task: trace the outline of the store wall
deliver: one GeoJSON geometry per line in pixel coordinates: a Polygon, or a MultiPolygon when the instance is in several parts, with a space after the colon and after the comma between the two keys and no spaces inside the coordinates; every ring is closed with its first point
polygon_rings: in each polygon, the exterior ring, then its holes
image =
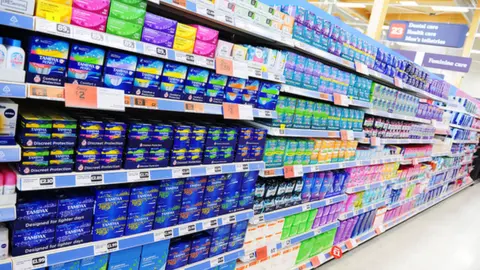
{"type": "Polygon", "coordinates": [[[461,89],[468,94],[474,97],[479,98],[480,98],[480,64],[476,63],[472,63],[472,66],[470,72],[466,74],[465,75],[462,81],[460,88],[461,89]]]}

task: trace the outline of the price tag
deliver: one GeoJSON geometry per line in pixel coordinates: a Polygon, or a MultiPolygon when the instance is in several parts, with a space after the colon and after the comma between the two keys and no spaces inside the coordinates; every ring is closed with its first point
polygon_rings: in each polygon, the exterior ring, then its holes
{"type": "MultiPolygon", "coordinates": [[[[36,269],[49,266],[48,265],[48,263],[47,256],[43,255],[43,256],[34,254],[33,256],[28,256],[27,258],[23,258],[26,256],[18,257],[13,259],[13,265],[15,270],[25,270],[36,269]]],[[[12,267],[7,267],[10,268],[12,267]]]]}
{"type": "Polygon", "coordinates": [[[215,68],[215,59],[211,58],[204,57],[198,56],[196,56],[195,60],[196,62],[194,63],[198,66],[205,67],[213,69],[215,68]]]}
{"type": "Polygon", "coordinates": [[[253,120],[253,107],[250,105],[227,103],[223,102],[223,113],[224,119],[245,120],[253,120]]]}
{"type": "Polygon", "coordinates": [[[150,179],[150,171],[127,171],[127,180],[128,182],[132,182],[149,181],[150,179]]]}
{"type": "Polygon", "coordinates": [[[196,12],[199,14],[206,16],[206,17],[215,18],[215,9],[213,5],[206,5],[197,3],[196,8],[196,12]]]}
{"type": "Polygon", "coordinates": [[[322,166],[320,165],[315,165],[314,167],[313,165],[311,171],[314,172],[318,172],[322,170],[322,166]]]}
{"type": "Polygon", "coordinates": [[[235,4],[233,3],[228,3],[228,6],[225,8],[229,11],[228,12],[222,11],[217,8],[215,11],[215,19],[224,23],[231,25],[235,25],[234,16],[232,16],[234,9],[235,4]]]}
{"type": "Polygon", "coordinates": [[[330,99],[330,95],[325,93],[320,93],[320,99],[329,101],[330,99]]]}
{"type": "Polygon", "coordinates": [[[414,165],[418,165],[419,164],[419,160],[417,158],[413,158],[415,159],[412,159],[412,164],[414,165]]]}
{"type": "Polygon", "coordinates": [[[266,176],[275,176],[275,170],[273,169],[267,169],[263,171],[263,175],[266,176]]]}
{"type": "Polygon", "coordinates": [[[376,137],[371,137],[370,140],[370,144],[373,146],[379,146],[381,145],[381,141],[380,138],[376,137]]]}
{"type": "Polygon", "coordinates": [[[45,99],[49,100],[64,101],[64,88],[62,87],[55,87],[43,85],[29,85],[28,97],[32,98],[45,99]]]}
{"type": "Polygon", "coordinates": [[[269,110],[257,109],[258,113],[258,116],[261,118],[272,118],[272,111],[269,110]]]}
{"type": "Polygon", "coordinates": [[[321,255],[313,257],[310,261],[313,267],[315,268],[320,266],[321,264],[319,256],[321,255]]]}
{"type": "Polygon", "coordinates": [[[233,76],[233,60],[225,58],[219,57],[217,57],[216,60],[216,73],[229,76],[233,76]]]}
{"type": "Polygon", "coordinates": [[[336,93],[334,93],[334,104],[340,106],[344,106],[348,107],[351,103],[351,99],[350,99],[345,95],[340,94],[336,93]]]}
{"type": "Polygon", "coordinates": [[[111,110],[120,111],[125,111],[125,101],[124,92],[119,90],[104,88],[80,85],[76,84],[65,84],[65,106],[68,107],[111,110]]]}
{"type": "Polygon", "coordinates": [[[403,89],[404,87],[403,80],[401,79],[402,78],[394,77],[394,83],[396,87],[401,88],[403,89]]]}
{"type": "Polygon", "coordinates": [[[145,108],[156,109],[158,108],[157,101],[157,100],[153,98],[135,97],[134,98],[134,107],[141,108],[145,108]]]}
{"type": "Polygon", "coordinates": [[[210,267],[212,268],[225,263],[225,259],[224,256],[222,256],[220,257],[211,259],[210,263],[210,267]]]}
{"type": "Polygon", "coordinates": [[[244,172],[249,171],[249,164],[247,163],[243,163],[239,164],[235,164],[235,168],[236,172],[244,172]]]}
{"type": "Polygon", "coordinates": [[[384,232],[385,230],[385,229],[384,225],[381,225],[375,229],[376,234],[378,235],[384,232]]]}
{"type": "Polygon", "coordinates": [[[266,220],[265,219],[264,215],[257,215],[259,216],[255,216],[253,219],[253,224],[255,225],[261,223],[262,223],[266,220]]]}
{"type": "Polygon", "coordinates": [[[73,30],[71,25],[58,23],[43,19],[39,18],[35,18],[35,25],[36,31],[51,34],[68,38],[72,38],[73,34],[73,30]]]}
{"type": "Polygon", "coordinates": [[[358,246],[358,241],[357,243],[356,239],[350,239],[346,241],[346,245],[348,249],[352,249],[358,246]]]}
{"type": "Polygon", "coordinates": [[[84,186],[99,185],[104,184],[104,178],[102,173],[97,173],[95,174],[80,174],[76,175],[76,186],[84,186]]]}
{"type": "Polygon", "coordinates": [[[190,177],[191,175],[191,170],[190,168],[182,167],[180,168],[173,168],[172,171],[172,177],[175,178],[181,178],[190,177]]]}
{"type": "Polygon", "coordinates": [[[341,130],[340,132],[341,140],[344,141],[350,141],[354,140],[354,132],[351,130],[341,130]]]}
{"type": "Polygon", "coordinates": [[[204,113],[205,109],[205,108],[204,104],[200,103],[192,102],[185,102],[184,105],[184,110],[185,112],[196,113],[204,113]]]}
{"type": "Polygon", "coordinates": [[[283,248],[287,247],[291,245],[291,239],[288,239],[282,242],[282,248],[283,248]]]}
{"type": "Polygon", "coordinates": [[[112,241],[104,241],[97,243],[94,244],[94,255],[99,255],[113,252],[119,250],[118,241],[114,240],[112,241]]]}
{"type": "Polygon", "coordinates": [[[183,226],[179,228],[179,234],[181,235],[185,235],[190,234],[196,232],[196,226],[195,224],[191,224],[189,225],[183,226]]]}
{"type": "Polygon", "coordinates": [[[175,51],[175,60],[181,62],[191,64],[195,64],[195,56],[191,54],[183,53],[185,52],[175,51]]]}
{"type": "Polygon", "coordinates": [[[211,166],[207,166],[206,169],[206,174],[209,175],[221,174],[223,170],[221,165],[215,165],[211,166]]]}
{"type": "Polygon", "coordinates": [[[235,223],[236,221],[236,215],[228,215],[230,216],[222,217],[222,224],[226,224],[235,223]]]}
{"type": "Polygon", "coordinates": [[[36,177],[32,178],[22,178],[22,182],[21,186],[23,191],[32,190],[38,190],[49,189],[55,187],[55,177],[36,177]]]}
{"type": "Polygon", "coordinates": [[[214,228],[218,226],[218,220],[216,219],[211,219],[213,220],[208,220],[203,222],[203,229],[206,230],[212,228],[214,228]]]}
{"type": "Polygon", "coordinates": [[[79,40],[100,45],[105,45],[106,43],[106,34],[102,32],[94,31],[91,30],[86,28],[78,27],[74,27],[73,30],[73,38],[79,40]]]}
{"type": "Polygon", "coordinates": [[[359,73],[369,76],[370,75],[369,68],[363,63],[356,60],[355,60],[354,64],[355,66],[355,70],[359,73]]]}
{"type": "Polygon", "coordinates": [[[306,205],[302,205],[302,212],[308,211],[311,210],[311,204],[304,204],[306,205]]]}
{"type": "Polygon", "coordinates": [[[157,46],[152,44],[144,43],[144,53],[152,56],[161,58],[166,59],[168,58],[168,49],[163,47],[157,46]]]}
{"type": "Polygon", "coordinates": [[[286,125],[284,124],[280,124],[279,133],[279,135],[285,135],[286,133],[286,129],[285,131],[286,125]]]}
{"type": "Polygon", "coordinates": [[[261,69],[253,67],[249,67],[249,75],[255,77],[259,78],[263,78],[263,74],[261,69]]]}
{"type": "Polygon", "coordinates": [[[109,47],[116,48],[132,52],[137,52],[137,44],[135,40],[133,40],[113,35],[107,35],[107,46],[109,47]]]}
{"type": "Polygon", "coordinates": [[[295,165],[291,166],[285,166],[284,169],[284,177],[286,178],[290,178],[299,177],[303,176],[303,166],[301,165],[295,165]]]}

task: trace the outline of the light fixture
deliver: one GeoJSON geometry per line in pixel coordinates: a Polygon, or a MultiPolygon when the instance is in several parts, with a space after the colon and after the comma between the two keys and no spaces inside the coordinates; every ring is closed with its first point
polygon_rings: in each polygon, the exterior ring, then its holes
{"type": "Polygon", "coordinates": [[[357,17],[353,18],[357,21],[361,20],[357,17]]]}
{"type": "Polygon", "coordinates": [[[470,53],[473,54],[480,54],[480,50],[471,50],[470,53]]]}
{"type": "Polygon", "coordinates": [[[390,27],[387,25],[383,25],[382,28],[384,30],[388,30],[390,27]]]}
{"type": "Polygon", "coordinates": [[[476,33],[475,36],[476,37],[480,37],[480,33],[476,33]]]}
{"type": "Polygon", "coordinates": [[[418,6],[418,3],[415,1],[399,1],[400,5],[405,6],[418,6]]]}
{"type": "Polygon", "coordinates": [[[339,7],[350,8],[366,8],[366,5],[361,3],[352,3],[342,2],[338,2],[335,4],[339,7]]]}
{"type": "Polygon", "coordinates": [[[432,6],[431,8],[435,11],[455,12],[460,12],[464,13],[469,11],[469,9],[465,7],[449,6],[432,6]]]}

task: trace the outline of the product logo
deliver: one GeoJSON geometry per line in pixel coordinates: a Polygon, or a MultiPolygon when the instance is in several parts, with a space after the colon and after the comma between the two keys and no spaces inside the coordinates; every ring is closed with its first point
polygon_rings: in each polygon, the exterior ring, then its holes
{"type": "Polygon", "coordinates": [[[68,235],[80,233],[84,232],[83,231],[83,229],[75,229],[73,230],[69,230],[65,231],[65,234],[68,235]]]}
{"type": "Polygon", "coordinates": [[[26,211],[27,215],[30,215],[44,213],[48,213],[48,209],[38,209],[34,210],[28,210],[26,211]]]}
{"type": "Polygon", "coordinates": [[[102,224],[102,227],[107,227],[118,226],[119,224],[119,222],[113,221],[115,222],[110,222],[102,224]]]}
{"type": "Polygon", "coordinates": [[[28,241],[33,240],[42,239],[46,239],[47,237],[43,234],[38,234],[40,235],[24,236],[24,240],[28,241]]]}
{"type": "Polygon", "coordinates": [[[73,210],[82,208],[86,208],[86,205],[84,204],[79,204],[77,205],[68,205],[67,208],[69,210],[73,210]]]}
{"type": "Polygon", "coordinates": [[[120,197],[107,197],[106,196],[105,201],[110,202],[120,201],[123,199],[120,197]]]}

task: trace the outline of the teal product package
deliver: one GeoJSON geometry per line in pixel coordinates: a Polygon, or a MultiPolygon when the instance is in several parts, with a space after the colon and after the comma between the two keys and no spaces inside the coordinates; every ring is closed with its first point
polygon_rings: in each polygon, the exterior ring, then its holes
{"type": "Polygon", "coordinates": [[[122,90],[126,93],[130,93],[133,86],[134,76],[138,60],[136,56],[118,52],[109,51],[107,55],[106,63],[104,69],[104,86],[107,88],[122,90]]]}
{"type": "Polygon", "coordinates": [[[204,93],[204,99],[203,101],[207,103],[222,104],[225,98],[225,88],[227,84],[229,78],[228,76],[215,73],[211,73],[207,84],[206,85],[206,89],[204,93]]]}
{"type": "Polygon", "coordinates": [[[105,53],[103,49],[95,47],[84,45],[76,44],[72,44],[69,59],[67,78],[68,83],[84,85],[91,86],[103,86],[102,77],[102,68],[104,63],[105,53]]]}
{"type": "Polygon", "coordinates": [[[206,69],[197,67],[189,67],[188,72],[187,79],[186,77],[184,92],[182,96],[183,101],[184,100],[198,102],[203,102],[207,84],[209,80],[210,71],[206,69]]]}
{"type": "Polygon", "coordinates": [[[187,76],[188,67],[185,65],[174,63],[167,62],[164,67],[164,71],[162,76],[162,80],[160,86],[160,98],[167,98],[176,100],[180,100],[184,92],[185,84],[185,80],[187,76]]]}
{"type": "Polygon", "coordinates": [[[164,62],[158,59],[143,57],[139,57],[138,63],[135,74],[133,89],[130,94],[141,96],[154,97],[160,97],[159,86],[160,86],[161,76],[163,72],[164,62]]]}

